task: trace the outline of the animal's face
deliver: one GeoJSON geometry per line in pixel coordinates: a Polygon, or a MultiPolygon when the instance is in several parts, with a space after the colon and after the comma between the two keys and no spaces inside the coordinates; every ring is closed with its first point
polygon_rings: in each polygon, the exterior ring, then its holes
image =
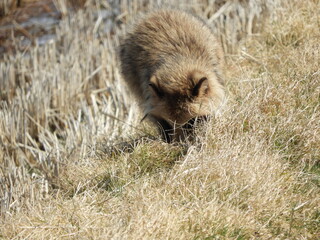
{"type": "Polygon", "coordinates": [[[210,74],[197,71],[192,71],[192,72],[183,76],[183,75],[179,78],[167,80],[157,78],[155,75],[150,80],[149,89],[150,87],[153,108],[151,113],[165,120],[174,128],[179,127],[184,125],[188,126],[197,119],[204,119],[208,116],[210,116],[216,107],[216,105],[220,105],[223,97],[223,89],[222,87],[215,78],[214,74],[210,74]]]}

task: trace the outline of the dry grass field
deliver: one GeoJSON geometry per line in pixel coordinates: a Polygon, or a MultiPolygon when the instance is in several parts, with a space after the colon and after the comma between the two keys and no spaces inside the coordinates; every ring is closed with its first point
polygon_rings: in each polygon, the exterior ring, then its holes
{"type": "Polygon", "coordinates": [[[219,115],[197,132],[195,141],[169,145],[160,140],[154,127],[146,122],[140,122],[142,116],[120,76],[116,53],[119,40],[136,15],[154,7],[159,1],[134,0],[130,1],[90,1],[80,10],[68,13],[64,0],[55,0],[55,5],[66,13],[55,29],[55,38],[43,45],[35,44],[13,54],[3,54],[0,61],[0,239],[252,239],[320,239],[320,0],[210,1],[190,0],[174,4],[177,8],[186,9],[199,15],[216,31],[226,51],[228,101],[219,115]]]}

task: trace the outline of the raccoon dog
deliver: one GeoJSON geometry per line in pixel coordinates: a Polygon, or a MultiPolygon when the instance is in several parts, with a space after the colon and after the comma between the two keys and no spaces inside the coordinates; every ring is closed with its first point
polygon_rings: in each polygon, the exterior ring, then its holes
{"type": "Polygon", "coordinates": [[[146,117],[158,125],[164,139],[168,142],[184,139],[184,129],[192,129],[195,122],[200,119],[204,119],[213,114],[221,104],[224,98],[224,82],[223,78],[224,58],[222,48],[210,29],[205,23],[192,15],[178,10],[157,10],[148,14],[134,24],[121,43],[119,53],[121,72],[130,89],[143,108],[146,117]]]}

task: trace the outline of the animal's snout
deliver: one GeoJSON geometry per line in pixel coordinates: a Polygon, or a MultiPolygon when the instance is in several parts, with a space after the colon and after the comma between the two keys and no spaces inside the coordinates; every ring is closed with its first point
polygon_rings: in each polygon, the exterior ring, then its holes
{"type": "Polygon", "coordinates": [[[183,127],[185,129],[192,129],[200,124],[202,124],[206,122],[210,119],[210,116],[205,115],[203,116],[198,116],[189,120],[183,127]]]}

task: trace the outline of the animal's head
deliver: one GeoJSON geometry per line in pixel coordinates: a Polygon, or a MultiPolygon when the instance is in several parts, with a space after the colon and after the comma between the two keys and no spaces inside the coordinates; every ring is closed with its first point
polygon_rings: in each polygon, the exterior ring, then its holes
{"type": "Polygon", "coordinates": [[[213,71],[206,71],[195,69],[187,71],[180,71],[178,69],[172,74],[168,74],[166,71],[165,74],[157,73],[150,78],[149,84],[152,106],[150,113],[167,121],[174,128],[182,126],[189,122],[191,123],[196,118],[205,118],[213,114],[213,113],[222,103],[224,96],[224,90],[222,84],[219,82],[218,77],[213,71]]]}

